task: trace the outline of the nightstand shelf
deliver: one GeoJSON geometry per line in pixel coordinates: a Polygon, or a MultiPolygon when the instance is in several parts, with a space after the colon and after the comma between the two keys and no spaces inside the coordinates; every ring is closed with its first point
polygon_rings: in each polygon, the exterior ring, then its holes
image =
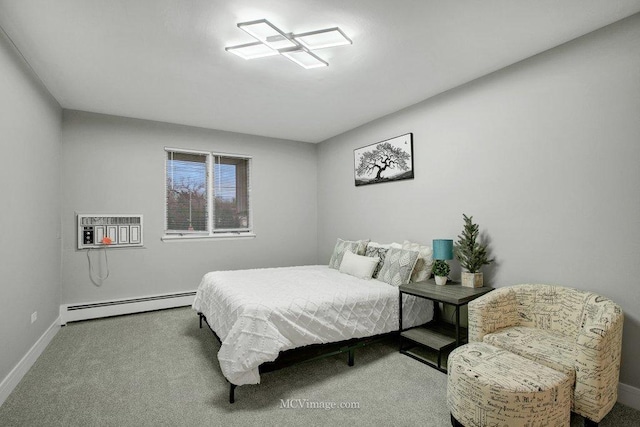
{"type": "Polygon", "coordinates": [[[460,326],[460,307],[466,305],[470,301],[492,290],[490,287],[474,288],[467,288],[457,284],[437,285],[431,280],[411,284],[400,286],[400,352],[446,373],[446,369],[442,367],[442,351],[448,348],[454,348],[467,341],[468,333],[467,329],[460,326]],[[403,330],[402,325],[402,294],[408,294],[434,301],[434,320],[422,326],[403,330]],[[453,305],[455,309],[455,325],[438,320],[439,303],[453,305]],[[437,351],[437,365],[411,349],[416,346],[422,346],[437,351]],[[409,346],[405,345],[408,341],[409,346]]]}
{"type": "Polygon", "coordinates": [[[402,337],[410,340],[416,343],[426,346],[435,350],[440,350],[456,343],[455,330],[452,325],[448,325],[440,323],[436,324],[432,322],[422,327],[418,327],[406,330],[401,333],[402,337]]]}

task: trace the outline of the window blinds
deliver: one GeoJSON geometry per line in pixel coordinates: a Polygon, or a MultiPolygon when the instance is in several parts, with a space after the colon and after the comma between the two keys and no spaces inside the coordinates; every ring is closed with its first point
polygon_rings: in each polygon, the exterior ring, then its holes
{"type": "Polygon", "coordinates": [[[166,166],[166,232],[170,234],[205,234],[250,232],[252,227],[250,205],[250,158],[246,157],[167,149],[166,166]]]}
{"type": "Polygon", "coordinates": [[[214,215],[213,227],[215,232],[242,231],[248,231],[250,226],[249,193],[249,159],[243,158],[214,155],[213,175],[214,215]]]}
{"type": "Polygon", "coordinates": [[[166,231],[189,232],[208,232],[207,222],[208,214],[207,155],[167,151],[166,174],[166,231]]]}

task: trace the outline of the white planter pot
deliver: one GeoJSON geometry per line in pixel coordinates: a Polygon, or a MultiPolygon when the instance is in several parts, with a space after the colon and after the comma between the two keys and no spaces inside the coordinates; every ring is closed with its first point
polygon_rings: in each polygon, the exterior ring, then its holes
{"type": "Polygon", "coordinates": [[[483,287],[483,273],[474,273],[462,272],[461,281],[462,286],[467,287],[475,288],[479,287],[483,287]]]}
{"type": "Polygon", "coordinates": [[[435,278],[435,283],[438,285],[445,285],[447,281],[448,278],[445,276],[434,276],[435,278]]]}

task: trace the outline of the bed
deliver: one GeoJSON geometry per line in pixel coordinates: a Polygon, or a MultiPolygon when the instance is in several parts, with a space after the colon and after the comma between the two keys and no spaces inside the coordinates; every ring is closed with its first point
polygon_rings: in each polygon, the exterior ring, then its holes
{"type": "MultiPolygon", "coordinates": [[[[281,353],[291,349],[314,345],[347,341],[390,333],[399,329],[399,292],[397,287],[376,279],[364,279],[343,273],[335,268],[319,265],[309,266],[210,272],[204,276],[197,291],[193,307],[206,322],[221,342],[218,358],[222,373],[231,385],[230,402],[234,400],[235,386],[260,383],[260,367],[276,360],[281,353]]],[[[403,325],[415,326],[431,321],[433,314],[433,305],[431,301],[404,295],[403,314],[403,325]]]]}

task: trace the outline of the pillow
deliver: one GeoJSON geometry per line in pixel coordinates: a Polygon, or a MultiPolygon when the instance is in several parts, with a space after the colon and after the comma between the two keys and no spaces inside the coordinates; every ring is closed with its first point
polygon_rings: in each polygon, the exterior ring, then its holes
{"type": "Polygon", "coordinates": [[[433,266],[433,251],[431,247],[408,241],[405,240],[402,249],[417,251],[419,254],[418,260],[416,262],[411,278],[411,282],[419,282],[424,281],[430,278],[433,266]]]}
{"type": "Polygon", "coordinates": [[[364,255],[366,247],[369,240],[347,241],[341,239],[337,239],[337,242],[334,248],[329,264],[329,268],[339,269],[341,263],[345,252],[348,251],[354,253],[358,255],[364,255]]]}
{"type": "Polygon", "coordinates": [[[347,251],[344,254],[339,270],[341,273],[345,273],[362,279],[371,279],[374,271],[379,263],[380,259],[376,257],[361,256],[347,251]]]}
{"type": "Polygon", "coordinates": [[[393,245],[391,244],[381,244],[377,242],[372,242],[370,241],[367,245],[367,249],[370,248],[379,248],[388,249],[393,245]]]}
{"type": "Polygon", "coordinates": [[[413,270],[419,255],[419,253],[415,251],[411,251],[392,247],[387,251],[384,263],[378,275],[377,279],[392,285],[397,286],[403,285],[409,283],[411,276],[413,270]]]}
{"type": "Polygon", "coordinates": [[[377,278],[384,262],[387,252],[390,247],[390,244],[380,244],[376,242],[370,242],[366,248],[365,255],[368,257],[379,258],[380,262],[379,262],[374,270],[372,278],[377,278]]]}

